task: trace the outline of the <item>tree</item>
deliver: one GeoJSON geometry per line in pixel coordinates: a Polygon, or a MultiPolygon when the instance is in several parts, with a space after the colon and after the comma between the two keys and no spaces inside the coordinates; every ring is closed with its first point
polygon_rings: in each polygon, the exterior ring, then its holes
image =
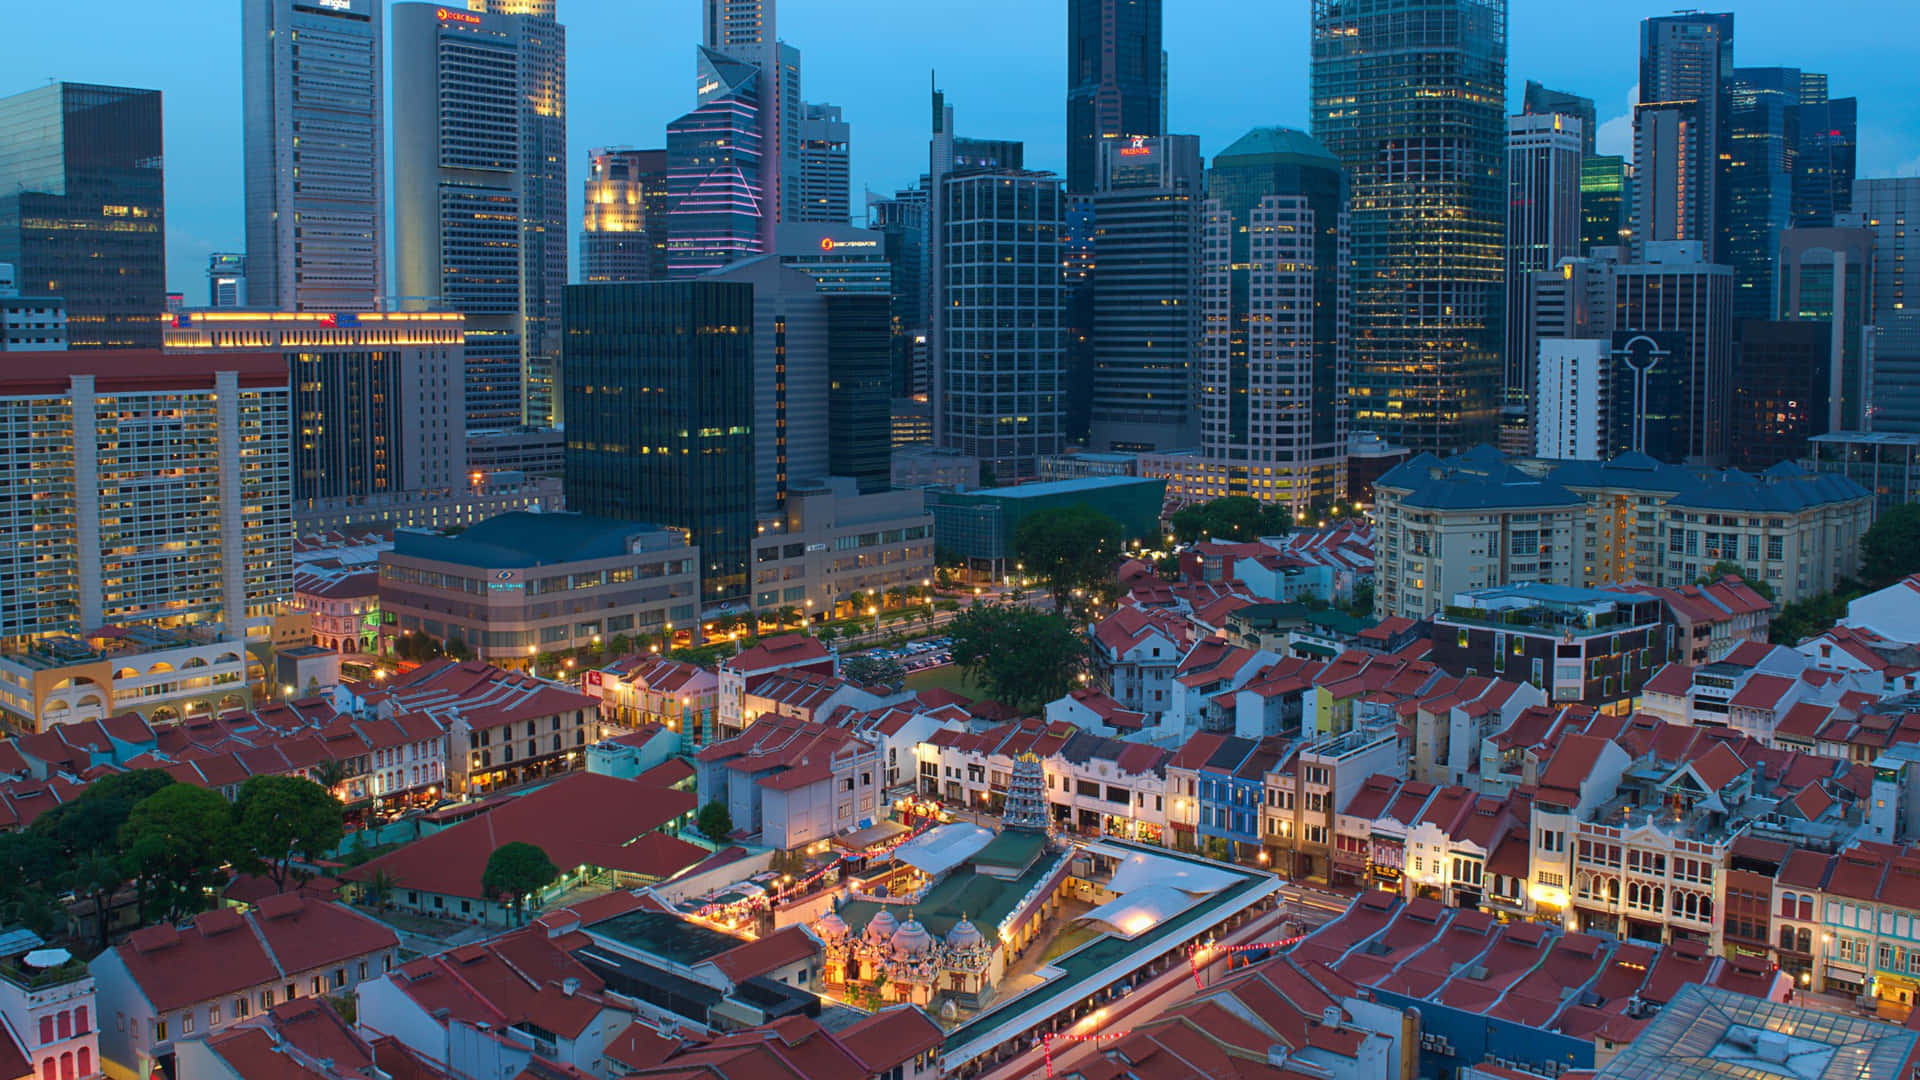
{"type": "Polygon", "coordinates": [[[514,840],[497,848],[490,855],[483,873],[482,888],[484,895],[491,899],[506,899],[510,902],[516,923],[521,922],[526,898],[551,884],[561,875],[544,850],[534,844],[514,840]]]}
{"type": "Polygon", "coordinates": [[[1023,518],[1015,529],[1014,546],[1017,557],[1031,573],[1045,581],[1053,597],[1056,610],[1064,612],[1069,594],[1075,589],[1088,587],[1108,578],[1123,549],[1122,529],[1114,519],[1082,503],[1072,506],[1039,511],[1023,518]]]}
{"type": "Polygon", "coordinates": [[[1879,515],[1863,536],[1861,542],[1861,577],[1870,588],[1886,587],[1920,570],[1920,504],[1908,503],[1893,508],[1879,515]]]}
{"type": "Polygon", "coordinates": [[[251,777],[242,785],[233,807],[235,830],[235,863],[240,869],[270,877],[278,891],[284,891],[296,859],[317,860],[339,844],[343,835],[343,810],[341,804],[319,784],[297,777],[263,775],[251,777]]]}
{"type": "Polygon", "coordinates": [[[614,657],[623,657],[633,650],[633,641],[629,635],[623,633],[613,635],[608,642],[608,655],[614,657]]]}
{"type": "Polygon", "coordinates": [[[35,820],[30,830],[46,839],[72,860],[92,851],[118,855],[120,833],[137,803],[176,782],[162,770],[146,769],[104,776],[88,785],[74,801],[55,808],[35,820]]]}
{"type": "Polygon", "coordinates": [[[125,877],[115,859],[103,852],[95,851],[83,856],[67,875],[67,885],[76,896],[87,897],[93,904],[98,946],[103,951],[108,947],[112,921],[114,896],[125,882],[125,877]]]}
{"type": "MultiPolygon", "coordinates": [[[[59,844],[50,836],[34,829],[29,831],[0,834],[0,925],[24,925],[40,934],[50,934],[60,927],[61,912],[47,883],[54,881],[64,865],[59,844]]],[[[39,820],[52,816],[51,811],[39,820]]]]}
{"type": "Polygon", "coordinates": [[[725,843],[733,831],[734,827],[729,808],[725,802],[715,799],[701,807],[696,818],[696,829],[706,838],[717,845],[725,843]]]}
{"type": "Polygon", "coordinates": [[[344,763],[336,759],[329,758],[318,763],[311,770],[313,781],[330,794],[338,791],[345,783],[348,778],[348,771],[344,763]]]}
{"type": "Polygon", "coordinates": [[[1171,530],[1177,541],[1187,543],[1209,539],[1225,542],[1252,542],[1266,536],[1284,536],[1292,525],[1283,506],[1262,503],[1250,496],[1228,496],[1184,507],[1170,518],[1171,530]]]}
{"type": "Polygon", "coordinates": [[[1775,590],[1768,583],[1749,573],[1737,563],[1723,558],[1710,566],[1695,583],[1703,585],[1717,582],[1723,578],[1729,576],[1740,578],[1747,587],[1768,601],[1774,601],[1776,597],[1775,590]]]}
{"type": "Polygon", "coordinates": [[[823,643],[830,644],[840,636],[840,630],[836,625],[829,623],[820,627],[816,635],[823,643]]]}
{"type": "Polygon", "coordinates": [[[383,913],[388,907],[392,896],[398,884],[397,879],[382,867],[374,871],[367,879],[365,885],[365,896],[383,913]]]}
{"type": "Polygon", "coordinates": [[[176,920],[204,909],[215,887],[222,883],[220,868],[233,843],[232,809],[218,793],[191,785],[176,783],[163,788],[136,804],[119,833],[123,869],[140,883],[143,912],[147,917],[176,920]]]}
{"type": "Polygon", "coordinates": [[[790,627],[800,624],[803,618],[801,610],[797,607],[792,605],[787,605],[780,608],[777,613],[779,627],[790,627]]]}
{"type": "Polygon", "coordinates": [[[866,654],[860,654],[842,659],[840,667],[840,676],[849,681],[865,686],[896,689],[904,683],[906,673],[904,668],[897,660],[866,654]]]}
{"type": "Polygon", "coordinates": [[[1024,607],[1004,605],[974,605],[949,623],[952,659],[995,699],[1021,710],[1033,710],[1070,692],[1076,685],[1087,653],[1084,638],[1063,616],[1024,607]]]}

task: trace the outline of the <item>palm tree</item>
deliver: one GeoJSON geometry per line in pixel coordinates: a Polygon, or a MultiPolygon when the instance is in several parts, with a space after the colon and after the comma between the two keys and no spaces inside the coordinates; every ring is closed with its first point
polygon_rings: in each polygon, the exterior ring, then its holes
{"type": "Polygon", "coordinates": [[[802,619],[802,614],[798,607],[791,605],[780,607],[777,614],[779,625],[784,628],[798,625],[802,619]]]}
{"type": "Polygon", "coordinates": [[[397,886],[397,880],[386,869],[377,869],[368,878],[365,887],[366,896],[374,903],[377,909],[383,912],[387,910],[393,893],[397,886]]]}
{"type": "Polygon", "coordinates": [[[311,769],[311,778],[334,797],[339,798],[338,789],[344,785],[349,776],[347,768],[344,763],[336,759],[325,759],[311,769]]]}
{"type": "Polygon", "coordinates": [[[886,590],[885,599],[886,605],[890,607],[898,607],[903,604],[905,597],[903,590],[898,587],[893,587],[886,590]]]}

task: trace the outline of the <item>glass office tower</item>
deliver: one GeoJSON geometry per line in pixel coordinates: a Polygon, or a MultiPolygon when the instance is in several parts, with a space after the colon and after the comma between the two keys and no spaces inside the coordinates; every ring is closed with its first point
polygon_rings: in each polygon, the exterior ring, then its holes
{"type": "Polygon", "coordinates": [[[664,524],[686,529],[700,552],[703,597],[709,604],[746,599],[748,551],[754,532],[754,288],[748,284],[712,281],[572,285],[565,290],[566,337],[563,355],[566,424],[565,491],[568,509],[589,515],[664,524]]]}
{"type": "Polygon", "coordinates": [[[1090,193],[1096,185],[1100,143],[1104,138],[1160,135],[1164,128],[1164,85],[1161,0],[1068,0],[1067,192],[1090,193]]]}
{"type": "Polygon", "coordinates": [[[25,295],[63,297],[67,304],[69,349],[159,348],[166,302],[161,107],[160,91],[70,83],[55,83],[0,100],[0,262],[14,265],[19,289],[25,295]]]}
{"type": "Polygon", "coordinates": [[[1451,452],[1494,438],[1501,381],[1505,199],[1507,3],[1500,0],[1312,0],[1312,133],[1348,170],[1354,271],[1352,423],[1417,451],[1451,452]]]}

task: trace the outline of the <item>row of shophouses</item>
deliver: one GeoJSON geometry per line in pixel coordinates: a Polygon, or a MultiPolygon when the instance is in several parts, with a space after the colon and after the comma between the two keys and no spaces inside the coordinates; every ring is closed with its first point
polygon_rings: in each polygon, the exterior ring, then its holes
{"type": "Polygon", "coordinates": [[[1200,730],[1171,750],[1060,720],[1029,720],[979,731],[937,731],[918,746],[918,795],[983,810],[1000,806],[1015,760],[1029,753],[1043,760],[1056,823],[1065,830],[1119,835],[1205,851],[1308,881],[1372,888],[1628,940],[1697,942],[1715,951],[1773,962],[1809,989],[1862,995],[1903,1018],[1920,986],[1920,887],[1920,808],[1920,703],[1903,693],[1910,670],[1836,662],[1831,646],[1849,638],[1843,630],[1795,649],[1745,646],[1706,666],[1669,665],[1648,688],[1659,710],[1615,711],[1552,703],[1526,682],[1446,675],[1424,660],[1351,652],[1285,675],[1294,713],[1306,719],[1289,733],[1252,738],[1200,730]],[[1314,710],[1333,710],[1336,733],[1316,731],[1314,710]]]}

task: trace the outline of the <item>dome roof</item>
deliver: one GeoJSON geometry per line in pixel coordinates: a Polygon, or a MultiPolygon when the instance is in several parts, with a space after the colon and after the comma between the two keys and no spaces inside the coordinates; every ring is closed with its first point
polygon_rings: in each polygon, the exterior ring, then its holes
{"type": "Polygon", "coordinates": [[[845,921],[835,912],[830,911],[816,921],[815,928],[820,937],[828,941],[838,941],[844,939],[849,932],[849,928],[845,921]]]}
{"type": "Polygon", "coordinates": [[[865,928],[865,935],[868,939],[877,943],[889,942],[899,928],[898,920],[887,907],[882,907],[869,921],[865,928]]]}
{"type": "Polygon", "coordinates": [[[891,946],[896,959],[911,959],[923,957],[931,951],[934,943],[931,935],[918,920],[910,916],[907,922],[901,925],[891,939],[891,946]]]}
{"type": "Polygon", "coordinates": [[[952,927],[944,940],[948,946],[956,948],[977,948],[985,943],[984,935],[968,920],[964,917],[952,927]]]}

